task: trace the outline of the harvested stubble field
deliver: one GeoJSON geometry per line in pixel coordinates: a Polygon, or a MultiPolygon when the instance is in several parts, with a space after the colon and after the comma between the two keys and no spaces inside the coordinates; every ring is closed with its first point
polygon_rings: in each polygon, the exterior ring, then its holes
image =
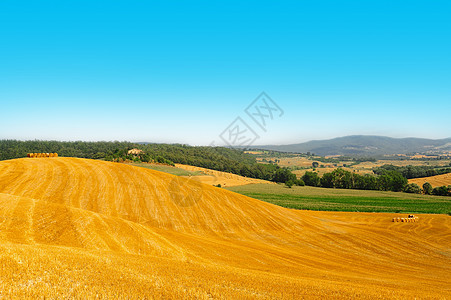
{"type": "Polygon", "coordinates": [[[246,177],[230,173],[193,166],[180,164],[176,164],[176,167],[193,173],[200,173],[205,175],[196,174],[188,176],[191,178],[205,184],[216,185],[220,184],[223,187],[237,186],[251,184],[276,184],[273,182],[254,178],[246,177]]]}
{"type": "Polygon", "coordinates": [[[448,174],[444,174],[427,177],[419,178],[409,179],[409,183],[415,183],[421,187],[422,187],[424,183],[428,182],[434,187],[451,185],[451,173],[446,173],[448,174]]]}
{"type": "Polygon", "coordinates": [[[141,163],[129,163],[134,166],[141,167],[157,171],[168,173],[173,175],[182,176],[200,176],[205,175],[205,173],[198,171],[188,171],[182,168],[177,167],[163,164],[151,163],[145,163],[139,162],[141,163]]]}
{"type": "Polygon", "coordinates": [[[186,177],[204,184],[215,185],[219,184],[223,187],[237,186],[242,185],[262,183],[269,184],[275,184],[274,182],[258,179],[246,177],[230,173],[204,168],[181,164],[175,164],[175,166],[171,166],[159,164],[145,163],[133,163],[130,165],[136,166],[180,176],[186,177]]]}
{"type": "Polygon", "coordinates": [[[418,223],[391,223],[394,214],[296,211],[284,208],[191,180],[155,171],[123,164],[71,158],[19,159],[0,162],[0,298],[46,297],[51,298],[75,297],[82,298],[225,298],[234,299],[257,298],[331,298],[451,298],[449,275],[451,271],[451,217],[444,215],[420,215],[418,223]]]}

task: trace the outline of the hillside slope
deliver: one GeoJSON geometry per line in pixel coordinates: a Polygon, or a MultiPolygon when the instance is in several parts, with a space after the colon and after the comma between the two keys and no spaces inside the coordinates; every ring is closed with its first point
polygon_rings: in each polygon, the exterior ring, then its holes
{"type": "Polygon", "coordinates": [[[288,225],[297,216],[280,208],[251,198],[244,197],[222,189],[202,184],[197,181],[160,172],[116,163],[74,158],[60,158],[56,159],[17,159],[0,163],[0,193],[26,197],[86,210],[112,217],[116,217],[157,228],[183,230],[188,232],[211,231],[223,231],[232,232],[243,229],[250,229],[264,218],[263,227],[274,226],[276,230],[288,225]]]}
{"type": "Polygon", "coordinates": [[[73,158],[53,158],[49,159],[19,159],[0,162],[0,297],[98,297],[233,298],[378,298],[421,297],[442,298],[451,296],[449,273],[451,269],[451,217],[443,215],[421,215],[418,223],[392,223],[393,214],[311,212],[289,210],[221,189],[164,173],[121,164],[73,158]]]}
{"type": "Polygon", "coordinates": [[[275,184],[277,183],[260,179],[246,177],[242,176],[231,173],[223,172],[210,169],[193,166],[180,164],[176,164],[176,167],[189,171],[196,172],[201,172],[207,175],[201,175],[191,176],[191,179],[199,181],[199,182],[211,185],[217,185],[219,184],[223,187],[237,186],[242,185],[263,183],[266,184],[275,184]]]}
{"type": "Polygon", "coordinates": [[[379,136],[352,135],[348,136],[325,140],[315,140],[303,143],[284,145],[274,145],[252,146],[255,148],[280,151],[285,152],[290,152],[305,153],[310,152],[320,156],[339,155],[376,156],[390,154],[403,154],[420,152],[451,151],[451,138],[438,140],[417,138],[394,138],[379,136]]]}

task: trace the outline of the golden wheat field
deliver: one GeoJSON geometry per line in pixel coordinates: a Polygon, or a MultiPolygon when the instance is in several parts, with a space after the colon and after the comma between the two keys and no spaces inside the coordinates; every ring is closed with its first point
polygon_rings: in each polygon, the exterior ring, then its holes
{"type": "Polygon", "coordinates": [[[0,298],[103,298],[264,299],[350,299],[401,299],[428,298],[445,299],[451,297],[451,217],[446,215],[419,215],[418,223],[391,222],[395,214],[321,212],[290,210],[192,180],[129,165],[91,160],[59,157],[55,158],[26,158],[0,162],[0,298]]]}
{"type": "Polygon", "coordinates": [[[269,184],[275,184],[274,182],[258,179],[246,177],[230,173],[213,170],[194,166],[180,164],[176,164],[176,168],[177,167],[188,171],[201,172],[207,175],[200,175],[190,176],[191,180],[196,180],[200,182],[205,184],[216,185],[220,184],[223,187],[237,186],[241,185],[252,184],[264,183],[269,184]]]}
{"type": "Polygon", "coordinates": [[[451,173],[447,173],[447,174],[438,175],[427,177],[420,178],[408,179],[409,183],[415,183],[422,187],[422,185],[426,182],[428,182],[434,187],[451,185],[451,173]]]}

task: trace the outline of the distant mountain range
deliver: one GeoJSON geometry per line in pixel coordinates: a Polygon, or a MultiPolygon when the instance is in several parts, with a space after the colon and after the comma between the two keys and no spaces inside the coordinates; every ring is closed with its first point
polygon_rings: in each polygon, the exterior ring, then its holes
{"type": "Polygon", "coordinates": [[[442,153],[445,151],[451,151],[451,138],[443,139],[403,138],[393,138],[381,136],[354,135],[325,140],[314,140],[307,142],[297,144],[281,145],[272,145],[254,146],[250,148],[259,149],[274,150],[278,151],[304,153],[310,152],[320,156],[335,155],[364,156],[375,156],[395,154],[426,153],[442,153]]]}

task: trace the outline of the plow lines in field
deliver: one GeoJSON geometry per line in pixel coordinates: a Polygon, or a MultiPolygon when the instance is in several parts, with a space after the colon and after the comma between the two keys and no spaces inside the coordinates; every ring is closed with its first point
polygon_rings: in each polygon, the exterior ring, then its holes
{"type": "Polygon", "coordinates": [[[449,274],[451,270],[451,220],[447,215],[422,215],[417,222],[392,222],[394,214],[315,212],[290,210],[185,178],[127,165],[100,161],[61,157],[50,159],[20,159],[0,162],[0,296],[31,297],[78,297],[181,298],[348,298],[352,297],[373,298],[425,297],[438,298],[451,296],[449,274]]]}

